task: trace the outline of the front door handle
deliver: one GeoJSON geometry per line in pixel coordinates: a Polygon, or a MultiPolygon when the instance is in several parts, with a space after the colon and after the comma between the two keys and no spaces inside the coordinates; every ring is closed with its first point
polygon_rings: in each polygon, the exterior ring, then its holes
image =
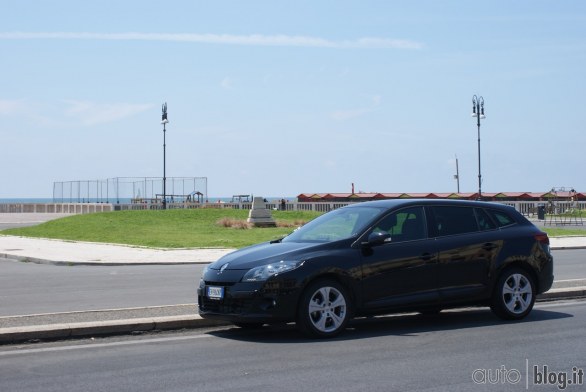
{"type": "Polygon", "coordinates": [[[434,255],[431,253],[426,252],[420,255],[420,259],[428,263],[433,262],[434,262],[434,255]]]}

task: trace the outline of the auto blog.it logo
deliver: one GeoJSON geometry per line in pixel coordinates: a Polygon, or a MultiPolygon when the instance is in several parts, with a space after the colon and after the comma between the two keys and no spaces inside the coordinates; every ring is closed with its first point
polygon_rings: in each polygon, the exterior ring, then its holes
{"type": "MultiPolygon", "coordinates": [[[[530,366],[528,360],[526,360],[525,379],[525,386],[528,391],[530,386],[555,386],[559,390],[565,390],[569,387],[576,386],[582,386],[584,382],[584,370],[576,366],[572,367],[570,371],[554,371],[547,365],[534,365],[530,366]]],[[[523,375],[520,370],[513,368],[508,369],[505,365],[501,365],[500,368],[488,369],[477,369],[472,372],[472,379],[475,384],[487,384],[491,385],[518,384],[523,380],[523,375]]]]}

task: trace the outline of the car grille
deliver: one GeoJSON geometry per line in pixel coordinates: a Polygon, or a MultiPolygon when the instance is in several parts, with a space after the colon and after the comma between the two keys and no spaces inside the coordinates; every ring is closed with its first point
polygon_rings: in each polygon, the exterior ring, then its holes
{"type": "Polygon", "coordinates": [[[207,298],[203,296],[199,296],[199,306],[202,311],[207,312],[211,312],[223,314],[239,314],[243,313],[246,309],[250,309],[254,301],[250,299],[236,299],[226,298],[222,300],[212,300],[207,298]]]}
{"type": "Polygon", "coordinates": [[[208,286],[221,286],[228,287],[232,286],[236,284],[236,282],[221,282],[209,281],[205,281],[205,285],[208,286]]]}

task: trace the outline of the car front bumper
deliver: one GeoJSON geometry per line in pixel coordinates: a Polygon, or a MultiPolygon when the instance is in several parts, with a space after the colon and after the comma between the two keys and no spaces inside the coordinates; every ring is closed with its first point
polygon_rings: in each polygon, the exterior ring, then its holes
{"type": "Polygon", "coordinates": [[[221,282],[207,282],[202,280],[198,289],[198,308],[200,316],[204,318],[223,320],[234,322],[255,322],[270,323],[295,321],[300,290],[294,286],[279,279],[265,282],[235,283],[221,282]],[[223,296],[220,300],[207,297],[207,286],[223,287],[223,296]]]}

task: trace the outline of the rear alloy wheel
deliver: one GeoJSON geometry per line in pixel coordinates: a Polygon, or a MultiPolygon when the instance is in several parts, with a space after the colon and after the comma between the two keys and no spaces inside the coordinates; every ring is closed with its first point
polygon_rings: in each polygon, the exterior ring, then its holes
{"type": "Polygon", "coordinates": [[[327,279],[317,281],[310,285],[303,293],[299,307],[297,324],[299,329],[305,334],[311,337],[327,338],[334,337],[344,330],[347,323],[350,317],[350,306],[349,297],[344,287],[334,280],[327,279]]]}
{"type": "Polygon", "coordinates": [[[492,311],[500,318],[510,320],[516,320],[521,319],[528,315],[532,309],[535,301],[535,287],[532,276],[526,271],[520,268],[512,268],[503,272],[498,281],[493,295],[491,307],[492,311]]]}

